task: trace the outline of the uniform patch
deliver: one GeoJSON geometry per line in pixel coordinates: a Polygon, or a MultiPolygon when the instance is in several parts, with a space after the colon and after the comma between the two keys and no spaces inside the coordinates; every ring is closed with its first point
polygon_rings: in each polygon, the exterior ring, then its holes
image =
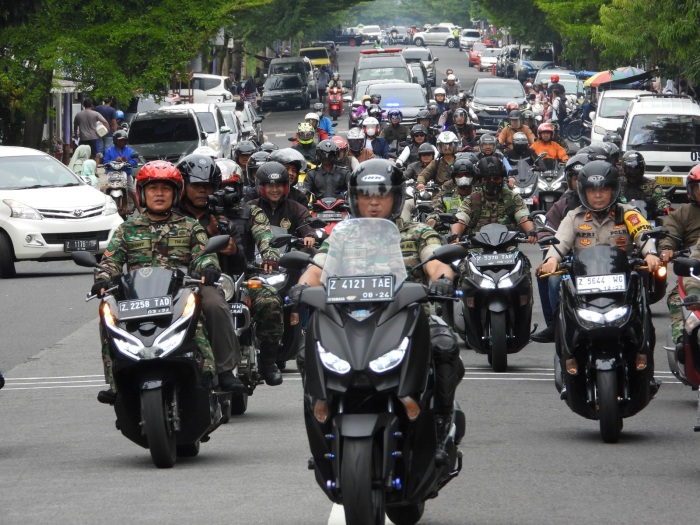
{"type": "Polygon", "coordinates": [[[190,239],[185,237],[172,237],[168,239],[168,246],[175,247],[188,247],[190,244],[190,239]]]}
{"type": "Polygon", "coordinates": [[[208,237],[206,233],[204,232],[198,232],[196,235],[196,239],[202,244],[206,244],[208,237]]]}
{"type": "Polygon", "coordinates": [[[280,226],[283,228],[288,230],[289,229],[291,225],[291,221],[290,220],[285,218],[280,221],[280,226]]]}
{"type": "Polygon", "coordinates": [[[592,229],[592,226],[588,224],[580,224],[578,227],[578,229],[583,231],[587,231],[592,229]]]}
{"type": "Polygon", "coordinates": [[[586,212],[585,216],[585,220],[591,220],[591,214],[590,212],[586,212]]]}
{"type": "Polygon", "coordinates": [[[615,240],[615,244],[619,246],[626,245],[627,243],[628,242],[626,237],[622,236],[618,236],[615,240]]]}
{"type": "Polygon", "coordinates": [[[151,239],[145,239],[143,240],[133,241],[127,242],[127,248],[129,251],[150,249],[151,245],[151,239]]]}
{"type": "Polygon", "coordinates": [[[116,252],[115,250],[109,251],[111,250],[105,250],[104,255],[105,257],[109,257],[113,256],[116,252]]]}
{"type": "Polygon", "coordinates": [[[632,226],[636,226],[640,223],[640,219],[638,215],[634,214],[628,214],[626,218],[626,219],[632,226]]]}
{"type": "Polygon", "coordinates": [[[589,246],[591,244],[591,240],[587,239],[581,239],[580,242],[581,245],[584,246],[589,246]]]}

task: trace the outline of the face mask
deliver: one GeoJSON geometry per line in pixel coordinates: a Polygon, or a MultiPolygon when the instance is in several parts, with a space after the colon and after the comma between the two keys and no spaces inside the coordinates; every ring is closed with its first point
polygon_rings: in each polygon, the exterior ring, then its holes
{"type": "Polygon", "coordinates": [[[458,187],[467,187],[471,185],[473,180],[472,177],[469,177],[463,176],[456,179],[456,183],[458,187]]]}
{"type": "Polygon", "coordinates": [[[372,127],[373,128],[366,129],[366,131],[365,132],[368,137],[373,137],[376,133],[376,129],[372,127]]]}
{"type": "Polygon", "coordinates": [[[369,101],[367,101],[364,103],[365,107],[369,107],[371,104],[371,102],[369,101]]]}

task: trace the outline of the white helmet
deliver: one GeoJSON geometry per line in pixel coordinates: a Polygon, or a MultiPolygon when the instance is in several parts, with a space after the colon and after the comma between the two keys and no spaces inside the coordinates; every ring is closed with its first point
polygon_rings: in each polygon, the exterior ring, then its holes
{"type": "Polygon", "coordinates": [[[365,133],[368,137],[372,137],[376,135],[379,127],[379,122],[376,118],[372,117],[364,118],[363,126],[365,133]]]}
{"type": "Polygon", "coordinates": [[[305,121],[314,120],[316,121],[316,126],[320,122],[320,118],[318,114],[314,112],[310,113],[307,113],[304,118],[305,121]]]}
{"type": "MultiPolygon", "coordinates": [[[[456,76],[453,74],[449,74],[447,77],[448,82],[450,80],[456,80],[456,76]]],[[[441,89],[443,88],[438,88],[441,89]]]]}
{"type": "Polygon", "coordinates": [[[437,136],[436,142],[439,144],[445,144],[456,143],[460,142],[456,134],[450,131],[444,131],[437,136]]]}
{"type": "Polygon", "coordinates": [[[435,96],[440,95],[446,96],[446,92],[445,89],[441,88],[437,88],[433,91],[433,95],[435,96]]]}

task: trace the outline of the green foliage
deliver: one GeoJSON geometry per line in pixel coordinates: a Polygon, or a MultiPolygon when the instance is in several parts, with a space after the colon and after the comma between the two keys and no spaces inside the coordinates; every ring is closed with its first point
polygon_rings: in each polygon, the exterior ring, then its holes
{"type": "Polygon", "coordinates": [[[349,10],[345,18],[345,26],[355,26],[361,23],[365,25],[369,24],[385,26],[396,25],[417,26],[421,27],[425,23],[433,24],[443,22],[450,22],[463,27],[471,27],[471,8],[472,2],[468,0],[375,0],[374,2],[362,4],[349,10]]]}

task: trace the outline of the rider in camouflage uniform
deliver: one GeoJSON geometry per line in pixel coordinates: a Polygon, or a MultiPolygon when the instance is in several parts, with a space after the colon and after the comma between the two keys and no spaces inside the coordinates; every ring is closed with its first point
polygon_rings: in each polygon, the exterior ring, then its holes
{"type": "Polygon", "coordinates": [[[476,169],[473,163],[469,159],[461,157],[456,159],[452,167],[452,178],[444,184],[439,192],[432,198],[433,213],[429,214],[426,219],[426,223],[434,228],[438,221],[438,214],[443,213],[456,213],[460,207],[462,200],[472,193],[472,186],[476,173],[476,169]]]}
{"type": "MultiPolygon", "coordinates": [[[[137,177],[137,193],[140,204],[146,208],[145,214],[130,219],[121,224],[109,242],[100,264],[104,269],[96,269],[95,282],[91,290],[93,295],[102,295],[114,278],[122,274],[122,268],[126,264],[129,272],[143,267],[162,267],[169,268],[188,267],[192,260],[196,261],[192,272],[203,277],[205,284],[213,284],[221,274],[217,258],[212,254],[199,257],[208,238],[204,229],[195,221],[173,211],[173,204],[178,201],[183,192],[182,176],[172,164],[162,161],[152,161],[143,166],[137,177]],[[162,183],[175,187],[170,203],[156,205],[146,198],[146,187],[152,185],[162,185],[162,183]]],[[[111,390],[99,392],[98,397],[99,402],[114,404],[117,393],[113,378],[109,343],[100,324],[101,346],[105,377],[111,390]]],[[[201,320],[197,326],[195,341],[204,359],[203,370],[204,375],[213,375],[215,371],[215,360],[201,320]]],[[[162,199],[167,200],[167,194],[162,199]]]]}
{"type": "Polygon", "coordinates": [[[644,177],[645,169],[645,161],[641,153],[634,151],[627,151],[622,158],[622,163],[623,177],[621,177],[621,203],[627,203],[632,200],[643,200],[647,206],[647,219],[653,219],[658,216],[665,215],[670,211],[671,203],[658,183],[652,178],[648,178],[644,177]]]}

